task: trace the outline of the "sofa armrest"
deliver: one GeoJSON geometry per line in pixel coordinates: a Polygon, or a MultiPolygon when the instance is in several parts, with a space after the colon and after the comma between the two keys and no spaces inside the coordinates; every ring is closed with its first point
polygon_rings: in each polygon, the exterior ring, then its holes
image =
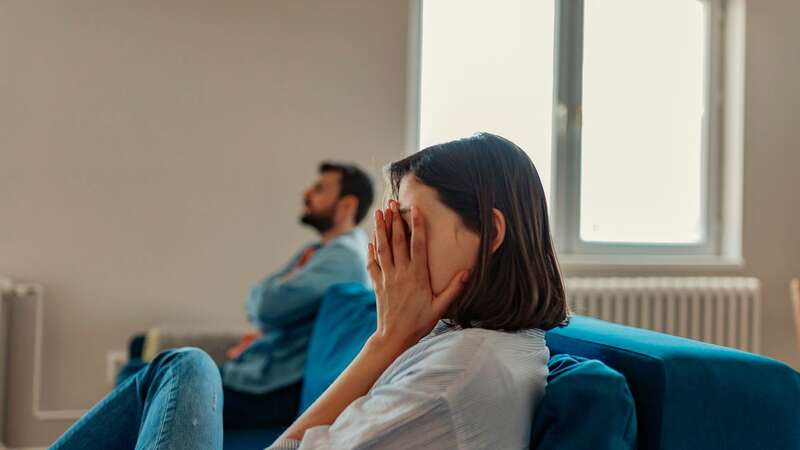
{"type": "Polygon", "coordinates": [[[176,326],[158,326],[148,330],[145,336],[142,357],[143,361],[150,361],[160,352],[167,349],[183,347],[197,347],[208,353],[217,365],[221,365],[227,360],[226,351],[237,344],[245,333],[249,331],[246,327],[239,327],[204,329],[195,327],[191,328],[176,326]]]}

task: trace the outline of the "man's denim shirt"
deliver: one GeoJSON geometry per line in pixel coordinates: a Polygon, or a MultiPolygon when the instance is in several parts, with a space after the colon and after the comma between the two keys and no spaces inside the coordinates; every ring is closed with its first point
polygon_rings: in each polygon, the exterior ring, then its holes
{"type": "Polygon", "coordinates": [[[281,280],[282,276],[291,271],[307,246],[303,247],[284,268],[270,275],[251,289],[246,305],[248,319],[263,332],[239,357],[224,364],[222,371],[223,385],[238,391],[256,394],[265,393],[300,381],[303,376],[307,349],[314,319],[324,293],[331,285],[348,282],[369,283],[366,267],[367,237],[363,231],[357,228],[319,247],[309,261],[287,280],[281,280]]]}

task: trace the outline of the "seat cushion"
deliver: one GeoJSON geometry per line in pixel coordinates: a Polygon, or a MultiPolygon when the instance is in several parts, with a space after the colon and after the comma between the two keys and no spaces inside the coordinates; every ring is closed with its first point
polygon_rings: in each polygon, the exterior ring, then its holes
{"type": "Polygon", "coordinates": [[[224,435],[223,450],[262,450],[274,442],[284,431],[286,427],[268,427],[266,428],[240,429],[232,430],[225,430],[224,435]]]}
{"type": "Polygon", "coordinates": [[[548,384],[544,396],[535,413],[531,431],[531,449],[540,450],[624,450],[636,448],[636,418],[633,398],[623,375],[599,361],[563,354],[552,357],[548,364],[549,369],[548,384]]]}
{"type": "Polygon", "coordinates": [[[781,362],[749,353],[641,329],[624,326],[584,317],[574,317],[568,327],[548,331],[546,339],[552,355],[564,353],[599,360],[624,375],[635,400],[639,448],[651,450],[718,449],[735,450],[800,449],[800,374],[781,362]]]}
{"type": "Polygon", "coordinates": [[[308,408],[328,387],[357,355],[366,341],[376,328],[376,316],[374,292],[360,283],[345,283],[332,286],[326,291],[315,322],[310,340],[300,404],[300,414],[308,408]]]}

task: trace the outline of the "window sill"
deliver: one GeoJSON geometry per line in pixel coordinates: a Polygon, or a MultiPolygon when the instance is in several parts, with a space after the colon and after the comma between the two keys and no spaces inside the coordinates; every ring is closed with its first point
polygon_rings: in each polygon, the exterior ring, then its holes
{"type": "Polygon", "coordinates": [[[577,269],[609,267],[624,269],[632,269],[645,267],[650,268],[659,267],[664,268],[710,270],[737,270],[745,268],[745,260],[740,257],[693,255],[625,255],[603,254],[558,254],[560,266],[566,269],[577,269]]]}

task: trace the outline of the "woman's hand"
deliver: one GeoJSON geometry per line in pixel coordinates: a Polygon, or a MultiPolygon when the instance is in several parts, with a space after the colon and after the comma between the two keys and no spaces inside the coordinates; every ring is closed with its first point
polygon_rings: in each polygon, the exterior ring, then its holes
{"type": "Polygon", "coordinates": [[[443,293],[434,296],[431,289],[427,261],[427,246],[423,219],[416,209],[412,209],[410,246],[395,202],[390,202],[390,210],[376,212],[376,230],[373,242],[369,244],[368,270],[376,291],[378,325],[376,331],[353,361],[329,388],[284,432],[279,441],[286,438],[301,439],[307,429],[317,426],[332,424],[343,410],[357,398],[366,394],[380,376],[400,354],[430,332],[462,289],[467,275],[466,271],[458,272],[443,293]]]}
{"type": "Polygon", "coordinates": [[[427,335],[444,315],[452,302],[460,293],[468,276],[468,271],[457,272],[445,290],[438,295],[434,295],[431,288],[427,259],[427,247],[424,220],[417,208],[411,208],[410,240],[409,244],[396,201],[390,201],[390,208],[385,211],[377,210],[375,217],[376,222],[374,240],[369,244],[368,271],[376,292],[377,316],[378,323],[376,332],[370,339],[370,344],[394,350],[398,355],[427,335]]]}

